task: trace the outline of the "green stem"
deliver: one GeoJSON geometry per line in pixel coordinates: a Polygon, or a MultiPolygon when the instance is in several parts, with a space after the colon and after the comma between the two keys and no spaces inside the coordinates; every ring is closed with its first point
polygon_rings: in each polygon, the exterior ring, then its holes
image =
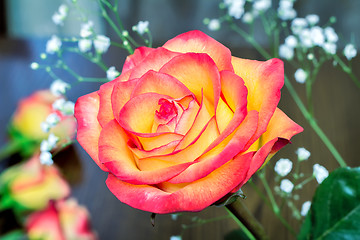
{"type": "Polygon", "coordinates": [[[247,236],[251,239],[255,239],[262,240],[269,239],[264,230],[262,226],[243,203],[242,199],[237,199],[236,201],[228,205],[226,205],[228,212],[230,212],[233,217],[233,218],[239,225],[247,236]]]}
{"type": "Polygon", "coordinates": [[[359,80],[352,71],[352,69],[343,62],[339,56],[335,54],[336,55],[333,55],[334,60],[338,63],[344,72],[348,74],[357,87],[360,88],[360,82],[359,80]]]}
{"type": "Polygon", "coordinates": [[[11,141],[0,148],[0,161],[1,161],[10,156],[14,154],[20,150],[22,145],[25,142],[23,141],[18,141],[15,140],[11,141]]]}
{"type": "Polygon", "coordinates": [[[297,190],[295,189],[300,189],[306,184],[315,178],[316,177],[312,175],[311,177],[307,178],[303,181],[300,183],[296,185],[294,189],[297,190]]]}
{"type": "Polygon", "coordinates": [[[272,206],[272,209],[274,213],[279,219],[285,227],[289,230],[292,235],[296,236],[295,230],[293,229],[283,217],[281,214],[280,209],[277,204],[270,188],[265,177],[264,170],[263,171],[258,173],[258,175],[264,187],[272,206]]]}

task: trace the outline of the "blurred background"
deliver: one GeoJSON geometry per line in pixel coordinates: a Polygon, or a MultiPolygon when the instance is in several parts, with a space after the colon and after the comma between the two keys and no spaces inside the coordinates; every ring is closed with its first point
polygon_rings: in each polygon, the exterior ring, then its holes
{"type": "MultiPolygon", "coordinates": [[[[40,54],[45,51],[46,41],[54,34],[61,36],[78,36],[81,24],[71,8],[63,27],[56,26],[50,19],[64,1],[60,0],[0,0],[0,9],[0,146],[8,142],[7,127],[18,101],[37,90],[48,88],[52,80],[44,70],[32,71],[29,64],[40,59],[40,54]]],[[[186,213],[173,220],[170,215],[160,215],[156,217],[155,228],[150,223],[150,214],[131,208],[120,202],[110,193],[105,184],[106,174],[100,170],[76,142],[71,152],[60,160],[61,170],[65,174],[70,171],[72,176],[66,176],[72,180],[72,196],[88,209],[91,217],[92,226],[97,233],[100,239],[170,239],[170,236],[183,233],[183,239],[223,239],[233,230],[238,227],[232,219],[211,222],[183,230],[181,224],[190,224],[193,217],[208,219],[228,214],[223,208],[211,207],[200,213],[186,213]]],[[[215,32],[209,31],[203,23],[203,18],[217,18],[222,14],[218,7],[218,0],[120,0],[119,13],[125,28],[129,30],[141,20],[147,20],[154,40],[154,47],[160,46],[169,39],[181,33],[195,29],[202,30],[231,49],[233,55],[245,58],[264,60],[257,52],[226,26],[215,32]]],[[[360,91],[345,74],[328,63],[321,69],[313,90],[315,115],[319,124],[338,150],[350,167],[359,166],[360,147],[360,121],[360,91]]],[[[311,152],[311,157],[302,167],[301,172],[310,173],[315,162],[324,165],[330,172],[339,166],[324,145],[307,123],[287,91],[283,89],[279,107],[296,122],[304,127],[304,133],[294,137],[293,142],[275,156],[267,168],[267,178],[272,189],[276,186],[273,168],[276,161],[281,158],[296,159],[295,150],[303,146],[311,152]]],[[[358,43],[360,38],[360,1],[354,0],[331,1],[327,0],[298,0],[295,5],[299,18],[311,14],[320,15],[320,25],[326,23],[330,17],[335,16],[337,20],[334,27],[340,38],[338,49],[343,49],[342,41],[346,43],[353,39],[358,43]]],[[[243,190],[247,198],[244,202],[264,226],[272,239],[293,239],[251,186],[245,185],[243,190]]],[[[80,6],[84,8],[93,21],[97,33],[101,33],[111,38],[116,37],[114,33],[103,20],[96,1],[88,0],[78,0],[80,6]]],[[[94,68],[81,58],[72,54],[66,54],[63,59],[82,75],[105,77],[101,69],[94,68]]],[[[73,86],[67,95],[74,102],[80,96],[98,89],[101,83],[83,83],[73,86]]],[[[127,54],[125,50],[111,47],[105,58],[106,62],[121,69],[127,54]]],[[[299,209],[303,202],[311,199],[317,184],[314,180],[314,184],[307,184],[299,193],[298,199],[295,203],[299,209]]],[[[291,210],[283,204],[283,215],[297,231],[301,226],[301,222],[293,218],[291,210]]],[[[305,100],[305,87],[292,80],[301,98],[305,100]]],[[[354,74],[360,76],[360,64],[358,56],[353,63],[354,74]]],[[[256,32],[256,37],[266,49],[266,38],[261,35],[262,31],[256,32]]],[[[285,64],[286,72],[293,77],[294,67],[285,64]]],[[[7,167],[12,160],[1,162],[0,171],[7,167]]],[[[259,180],[255,177],[253,181],[256,185],[259,180]]],[[[68,75],[59,75],[65,79],[68,75]]]]}

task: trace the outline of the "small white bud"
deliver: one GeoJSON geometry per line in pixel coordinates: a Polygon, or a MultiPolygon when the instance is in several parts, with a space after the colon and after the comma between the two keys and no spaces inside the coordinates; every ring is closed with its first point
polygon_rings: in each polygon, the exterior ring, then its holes
{"type": "Polygon", "coordinates": [[[345,47],[343,52],[345,56],[348,60],[350,60],[356,56],[357,55],[357,51],[353,44],[347,44],[345,47]]]}
{"type": "Polygon", "coordinates": [[[328,170],[324,167],[318,164],[315,164],[313,167],[313,174],[315,177],[318,183],[320,184],[327,178],[329,174],[328,170]]]}
{"type": "Polygon", "coordinates": [[[308,160],[309,156],[310,158],[311,153],[307,150],[304,148],[298,148],[296,151],[297,157],[298,155],[298,160],[301,161],[308,160]]]}
{"type": "Polygon", "coordinates": [[[69,116],[74,114],[74,111],[75,103],[71,101],[66,101],[63,106],[63,107],[61,111],[64,115],[69,116]]]}
{"type": "Polygon", "coordinates": [[[309,201],[307,201],[303,203],[301,210],[301,214],[302,216],[306,216],[308,212],[309,211],[311,206],[311,202],[309,201]]]}
{"type": "Polygon", "coordinates": [[[291,170],[293,165],[292,161],[288,160],[290,159],[280,158],[276,163],[274,169],[276,173],[282,177],[286,176],[291,170]]]}
{"type": "Polygon", "coordinates": [[[59,123],[60,122],[60,118],[56,113],[52,113],[48,115],[46,119],[46,123],[48,123],[50,127],[52,127],[59,123]]]}
{"type": "Polygon", "coordinates": [[[294,56],[294,49],[285,44],[281,44],[283,45],[280,45],[279,50],[279,56],[284,59],[288,60],[292,60],[294,56]]]}
{"type": "Polygon", "coordinates": [[[294,75],[295,79],[297,82],[302,84],[305,83],[308,75],[307,74],[303,69],[299,68],[300,69],[297,69],[294,75]]]}
{"type": "Polygon", "coordinates": [[[55,95],[56,96],[60,96],[66,93],[66,89],[70,88],[70,85],[67,83],[59,79],[57,79],[51,84],[50,89],[51,93],[55,95]]]}
{"type": "Polygon", "coordinates": [[[118,76],[119,76],[120,73],[116,70],[114,66],[112,66],[107,70],[106,75],[107,75],[107,79],[111,81],[112,80],[116,78],[118,76]]]}
{"type": "Polygon", "coordinates": [[[39,68],[39,64],[35,62],[32,62],[30,66],[31,68],[31,69],[35,70],[39,68]]]}
{"type": "Polygon", "coordinates": [[[60,99],[55,100],[53,104],[52,103],[52,108],[55,110],[62,111],[63,108],[65,103],[66,102],[64,98],[60,98],[60,99]]]}
{"type": "Polygon", "coordinates": [[[53,35],[50,40],[47,41],[46,46],[46,52],[50,54],[53,54],[59,51],[62,44],[61,40],[55,35],[53,35]]]}
{"type": "Polygon", "coordinates": [[[42,131],[46,133],[50,131],[51,126],[46,122],[42,122],[40,125],[40,126],[42,130],[42,131]]]}
{"type": "Polygon", "coordinates": [[[78,46],[80,51],[83,52],[89,52],[87,51],[91,50],[92,45],[92,41],[89,39],[80,39],[78,42],[78,46]]]}
{"type": "Polygon", "coordinates": [[[99,53],[105,53],[108,49],[110,45],[110,39],[107,37],[103,35],[97,35],[93,42],[94,44],[95,50],[99,53]]]}
{"type": "Polygon", "coordinates": [[[50,150],[54,148],[59,140],[59,137],[56,136],[52,133],[50,133],[48,137],[48,140],[47,141],[49,145],[50,149],[50,150]]]}
{"type": "Polygon", "coordinates": [[[137,25],[135,26],[133,26],[133,31],[137,31],[140,35],[142,35],[147,31],[148,31],[149,22],[147,21],[139,21],[137,25]]]}
{"type": "Polygon", "coordinates": [[[220,29],[221,25],[219,20],[217,19],[212,19],[209,21],[208,28],[208,29],[212,31],[216,31],[220,29]]]}
{"type": "Polygon", "coordinates": [[[282,191],[289,194],[290,193],[291,193],[294,187],[294,185],[291,181],[287,179],[283,179],[280,184],[280,187],[281,191],[282,191]]]}
{"type": "Polygon", "coordinates": [[[47,151],[43,151],[42,153],[41,151],[40,158],[40,163],[44,165],[48,165],[49,166],[53,164],[52,155],[51,153],[47,151]]]}

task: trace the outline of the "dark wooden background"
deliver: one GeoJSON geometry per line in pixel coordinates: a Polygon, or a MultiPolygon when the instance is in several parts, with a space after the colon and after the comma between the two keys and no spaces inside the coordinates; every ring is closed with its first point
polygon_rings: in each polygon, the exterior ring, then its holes
{"type": "MultiPolygon", "coordinates": [[[[72,171],[71,179],[82,179],[72,185],[72,196],[88,208],[91,216],[92,225],[100,239],[169,239],[171,235],[179,235],[182,231],[181,224],[189,224],[192,217],[207,219],[227,215],[225,208],[211,207],[199,213],[189,213],[181,215],[176,221],[172,220],[170,215],[157,215],[155,227],[150,225],[150,213],[139,211],[121,203],[110,193],[105,184],[106,174],[100,170],[79,146],[75,143],[75,148],[80,160],[77,162],[71,158],[58,159],[58,164],[63,166],[64,171],[72,171]]],[[[350,167],[358,166],[360,153],[360,106],[360,89],[356,88],[347,75],[336,69],[330,63],[323,67],[314,86],[314,99],[315,113],[319,124],[337,148],[350,167]]],[[[32,71],[29,66],[32,61],[39,61],[39,54],[44,52],[46,41],[41,39],[19,40],[0,38],[0,144],[2,145],[7,141],[6,132],[6,126],[19,100],[29,95],[36,90],[49,87],[51,80],[44,70],[32,71]]],[[[285,88],[283,88],[280,108],[295,121],[304,127],[304,132],[293,138],[293,144],[289,145],[276,155],[269,164],[266,171],[269,184],[275,188],[273,165],[281,157],[296,159],[295,150],[299,147],[304,147],[312,152],[310,159],[302,165],[301,170],[307,174],[311,174],[313,164],[318,163],[325,166],[330,172],[339,166],[324,145],[306,122],[285,88]]],[[[244,202],[264,226],[271,239],[295,239],[286,230],[264,202],[254,191],[252,187],[247,184],[242,188],[247,197],[244,202]]],[[[220,220],[184,230],[183,239],[224,239],[225,235],[238,227],[232,219],[220,220]]],[[[86,76],[101,76],[100,71],[73,55],[66,55],[65,60],[76,70],[86,76]]],[[[77,97],[98,89],[99,83],[83,83],[73,86],[68,95],[71,100],[76,101],[77,97]]],[[[295,193],[299,195],[299,200],[295,202],[299,209],[304,201],[311,200],[318,183],[314,181],[295,193]]],[[[124,52],[112,48],[105,61],[114,63],[120,70],[125,58],[124,52]]],[[[232,49],[233,55],[246,58],[261,59],[252,49],[232,49]]],[[[289,209],[284,205],[282,214],[297,231],[302,223],[293,218],[289,209]]],[[[298,84],[292,79],[293,84],[304,100],[304,85],[298,84]]],[[[360,77],[360,62],[358,57],[354,63],[354,73],[360,77]]],[[[287,71],[292,77],[293,70],[289,66],[285,65],[287,71]]],[[[254,178],[254,182],[263,190],[258,180],[254,178]]],[[[65,81],[68,76],[64,75],[65,81]]]]}

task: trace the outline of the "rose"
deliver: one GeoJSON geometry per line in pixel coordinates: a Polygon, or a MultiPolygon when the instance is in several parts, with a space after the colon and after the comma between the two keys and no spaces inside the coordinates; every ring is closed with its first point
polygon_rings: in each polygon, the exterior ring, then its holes
{"type": "Polygon", "coordinates": [[[78,203],[73,199],[67,199],[69,200],[55,201],[57,202],[51,201],[46,209],[31,214],[26,221],[26,229],[29,239],[60,240],[72,239],[83,240],[90,240],[97,239],[95,233],[91,230],[88,211],[83,207],[78,205],[78,203]]]}
{"type": "Polygon", "coordinates": [[[75,116],[78,122],[78,141],[103,171],[109,172],[107,186],[119,200],[135,208],[156,213],[168,213],[182,211],[200,211],[230,193],[237,191],[272,155],[289,142],[292,136],[302,131],[301,127],[288,118],[277,106],[284,79],[283,64],[278,58],[263,62],[232,57],[229,49],[200,31],[192,31],[180,35],[170,40],[158,49],[140,47],[126,59],[121,75],[114,80],[101,86],[99,90],[79,98],[75,106],[75,116]]]}
{"type": "Polygon", "coordinates": [[[50,166],[45,166],[40,163],[39,155],[37,154],[27,161],[11,167],[5,170],[0,176],[1,195],[2,206],[14,207],[19,210],[37,210],[45,208],[47,205],[49,200],[53,200],[62,199],[68,196],[70,192],[70,188],[65,180],[61,176],[59,171],[54,165],[50,166]]]}
{"type": "MultiPolygon", "coordinates": [[[[18,137],[25,138],[38,144],[40,141],[47,139],[50,133],[52,133],[59,138],[56,147],[58,148],[72,140],[75,136],[76,124],[75,118],[70,115],[66,115],[52,108],[53,103],[61,98],[54,95],[48,90],[40,90],[25,98],[20,101],[15,111],[11,121],[11,128],[16,132],[13,137],[18,137]],[[47,118],[51,114],[56,114],[59,118],[59,122],[54,127],[50,128],[49,132],[44,132],[40,125],[45,123],[47,118]]],[[[30,153],[32,154],[35,149],[31,149],[30,153]]]]}

